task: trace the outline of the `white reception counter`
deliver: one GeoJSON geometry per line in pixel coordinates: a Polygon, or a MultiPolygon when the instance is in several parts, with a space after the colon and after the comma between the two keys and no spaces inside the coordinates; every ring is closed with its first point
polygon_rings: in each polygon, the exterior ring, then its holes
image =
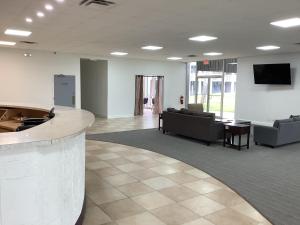
{"type": "MultiPolygon", "coordinates": [[[[0,132],[0,225],[75,225],[83,209],[85,186],[85,131],[87,127],[91,126],[94,121],[94,115],[86,111],[68,108],[59,107],[55,109],[55,117],[47,122],[27,130],[16,132],[0,132]]],[[[16,106],[0,103],[0,108],[16,108],[34,110],[44,110],[25,106],[16,106]]]]}

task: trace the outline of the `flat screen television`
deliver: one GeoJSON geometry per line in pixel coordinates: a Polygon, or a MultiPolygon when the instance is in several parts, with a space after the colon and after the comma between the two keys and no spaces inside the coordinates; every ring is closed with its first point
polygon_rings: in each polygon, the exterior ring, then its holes
{"type": "Polygon", "coordinates": [[[291,85],[291,73],[290,64],[288,63],[284,63],[282,64],[265,64],[253,65],[254,75],[255,84],[265,84],[284,85],[291,85]]]}

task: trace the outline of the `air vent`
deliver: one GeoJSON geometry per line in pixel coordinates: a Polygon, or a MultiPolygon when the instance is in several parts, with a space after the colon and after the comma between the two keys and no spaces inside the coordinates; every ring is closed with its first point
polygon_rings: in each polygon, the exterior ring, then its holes
{"type": "Polygon", "coordinates": [[[186,57],[193,58],[197,57],[197,55],[190,54],[192,55],[189,55],[186,57]]]}
{"type": "Polygon", "coordinates": [[[88,6],[92,4],[100,5],[104,6],[108,6],[116,4],[115,3],[115,2],[104,0],[83,0],[78,4],[81,5],[88,6]]]}
{"type": "Polygon", "coordinates": [[[20,43],[25,44],[33,45],[38,43],[37,42],[25,41],[20,41],[20,43]]]}

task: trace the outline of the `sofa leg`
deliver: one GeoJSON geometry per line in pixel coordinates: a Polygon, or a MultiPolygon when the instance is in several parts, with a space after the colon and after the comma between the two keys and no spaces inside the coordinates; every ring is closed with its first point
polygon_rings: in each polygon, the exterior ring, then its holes
{"type": "Polygon", "coordinates": [[[255,145],[258,145],[258,142],[255,142],[255,145]]]}
{"type": "Polygon", "coordinates": [[[210,142],[206,142],[207,146],[210,146],[211,143],[210,142]]]}
{"type": "Polygon", "coordinates": [[[166,132],[163,128],[163,134],[167,133],[166,132]]]}

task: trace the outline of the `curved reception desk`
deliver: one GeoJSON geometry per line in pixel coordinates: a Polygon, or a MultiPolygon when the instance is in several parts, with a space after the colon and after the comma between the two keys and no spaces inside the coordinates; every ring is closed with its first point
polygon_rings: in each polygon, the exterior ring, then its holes
{"type": "Polygon", "coordinates": [[[79,219],[82,212],[84,203],[85,181],[85,132],[87,127],[91,126],[94,121],[94,115],[86,111],[60,107],[55,109],[55,117],[48,119],[49,111],[45,109],[22,106],[15,106],[0,104],[0,225],[72,225],[79,224],[79,219]],[[20,129],[25,118],[46,118],[42,124],[24,130],[20,129]]]}

